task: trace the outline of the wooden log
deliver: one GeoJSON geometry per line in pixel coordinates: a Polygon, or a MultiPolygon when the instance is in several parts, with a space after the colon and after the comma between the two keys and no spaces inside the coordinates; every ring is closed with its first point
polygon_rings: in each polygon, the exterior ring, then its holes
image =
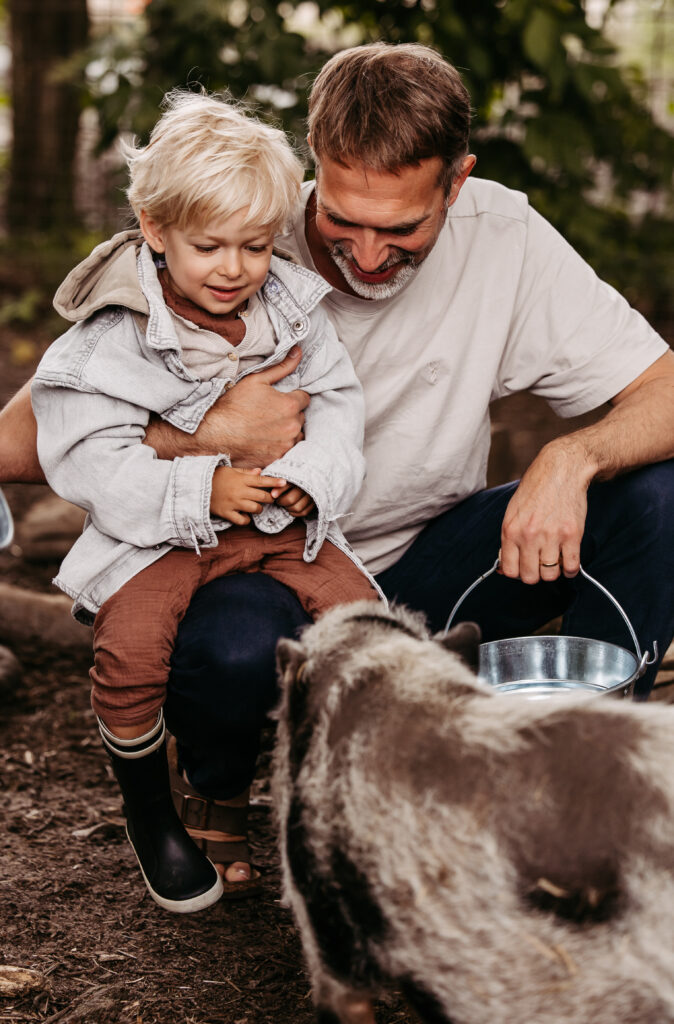
{"type": "Polygon", "coordinates": [[[86,514],[80,509],[51,492],[33,505],[17,526],[16,537],[24,558],[33,562],[60,560],[66,555],[81,532],[86,514]]]}
{"type": "Polygon", "coordinates": [[[23,677],[23,670],[18,660],[11,650],[6,647],[0,645],[0,698],[15,693],[23,677]]]}
{"type": "Polygon", "coordinates": [[[67,596],[45,594],[9,584],[0,583],[0,640],[10,644],[17,641],[39,640],[46,646],[53,645],[60,648],[89,648],[91,644],[91,631],[73,619],[70,611],[72,603],[67,596]]]}
{"type": "Polygon", "coordinates": [[[49,985],[48,979],[41,973],[31,969],[10,965],[0,965],[0,999],[18,999],[48,989],[49,985]]]}

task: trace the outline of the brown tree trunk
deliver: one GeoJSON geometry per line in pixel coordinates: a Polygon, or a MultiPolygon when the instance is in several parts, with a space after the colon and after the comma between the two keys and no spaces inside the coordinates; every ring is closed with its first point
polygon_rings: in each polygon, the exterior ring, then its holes
{"type": "Polygon", "coordinates": [[[12,62],[11,88],[13,117],[13,137],[7,205],[7,224],[13,232],[31,232],[69,226],[74,222],[73,187],[73,168],[80,109],[79,97],[75,86],[58,80],[59,64],[86,44],[88,33],[87,0],[9,0],[12,62]]]}

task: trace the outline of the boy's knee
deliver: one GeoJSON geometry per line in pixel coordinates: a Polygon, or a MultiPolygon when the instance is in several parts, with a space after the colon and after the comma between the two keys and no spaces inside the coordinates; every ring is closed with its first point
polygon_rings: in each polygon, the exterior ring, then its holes
{"type": "Polygon", "coordinates": [[[138,691],[122,691],[105,686],[94,679],[91,695],[91,706],[94,712],[113,733],[121,729],[127,729],[156,721],[165,699],[165,687],[153,687],[138,691]]]}

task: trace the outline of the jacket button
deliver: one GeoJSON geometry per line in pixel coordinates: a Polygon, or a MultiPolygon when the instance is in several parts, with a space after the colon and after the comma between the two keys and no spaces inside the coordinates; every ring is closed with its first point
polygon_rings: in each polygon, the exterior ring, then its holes
{"type": "Polygon", "coordinates": [[[298,332],[302,330],[304,325],[302,321],[296,321],[292,326],[293,331],[298,332]]]}
{"type": "Polygon", "coordinates": [[[234,352],[229,352],[228,354],[228,358],[232,361],[234,361],[238,360],[238,355],[234,352]]]}

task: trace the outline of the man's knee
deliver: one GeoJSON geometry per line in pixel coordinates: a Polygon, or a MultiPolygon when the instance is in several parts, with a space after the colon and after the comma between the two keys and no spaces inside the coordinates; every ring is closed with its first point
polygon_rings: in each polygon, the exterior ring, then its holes
{"type": "Polygon", "coordinates": [[[624,522],[629,528],[646,534],[650,540],[657,542],[660,536],[667,536],[674,531],[674,517],[670,514],[674,503],[674,459],[663,462],[651,464],[603,483],[599,483],[591,487],[588,495],[590,515],[594,512],[598,513],[601,521],[624,522]],[[593,509],[595,493],[598,499],[597,506],[593,509]]]}
{"type": "Polygon", "coordinates": [[[215,579],[196,593],[180,626],[172,661],[169,691],[185,700],[202,706],[213,705],[214,700],[228,708],[230,716],[237,708],[241,727],[252,724],[268,711],[276,699],[275,649],[280,636],[292,636],[308,619],[294,595],[280,583],[262,574],[242,574],[215,579]]]}
{"type": "Polygon", "coordinates": [[[674,501],[674,460],[669,460],[665,462],[657,463],[642,468],[626,476],[625,480],[630,490],[630,496],[636,510],[642,510],[654,520],[654,524],[671,528],[673,520],[671,513],[674,501]]]}

